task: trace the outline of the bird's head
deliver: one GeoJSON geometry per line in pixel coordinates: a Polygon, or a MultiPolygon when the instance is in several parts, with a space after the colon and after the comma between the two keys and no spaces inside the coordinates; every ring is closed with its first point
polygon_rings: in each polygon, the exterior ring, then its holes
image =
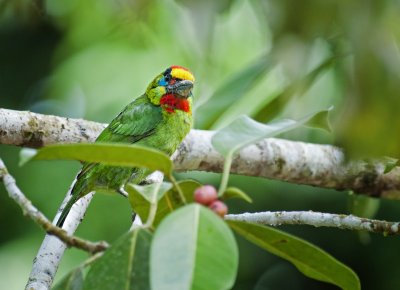
{"type": "Polygon", "coordinates": [[[191,112],[191,103],[192,91],[195,79],[192,73],[186,68],[179,66],[171,66],[153,80],[148,87],[146,91],[146,95],[153,104],[158,106],[159,105],[169,113],[173,113],[176,110],[181,110],[187,112],[191,112]]]}

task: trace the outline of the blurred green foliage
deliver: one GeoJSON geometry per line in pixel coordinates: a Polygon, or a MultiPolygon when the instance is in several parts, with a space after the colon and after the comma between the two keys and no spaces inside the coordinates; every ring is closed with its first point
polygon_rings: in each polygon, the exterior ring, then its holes
{"type": "MultiPolygon", "coordinates": [[[[148,82],[168,65],[177,64],[189,67],[196,75],[196,128],[221,128],[241,114],[247,114],[263,122],[282,117],[297,118],[333,105],[332,123],[335,134],[329,135],[315,130],[305,129],[285,134],[285,138],[314,142],[339,144],[352,157],[385,156],[400,157],[400,92],[399,88],[400,78],[400,2],[396,0],[371,1],[263,0],[246,1],[144,0],[92,0],[80,1],[0,0],[0,107],[108,122],[130,101],[144,92],[148,82]]],[[[400,259],[398,239],[372,235],[369,244],[362,244],[355,233],[329,229],[315,229],[307,227],[288,227],[284,229],[315,243],[359,273],[363,289],[399,289],[400,284],[395,265],[389,262],[400,259]]],[[[253,205],[232,199],[230,206],[232,212],[271,210],[311,210],[346,213],[347,195],[343,193],[248,177],[231,177],[231,184],[251,194],[253,205]]],[[[39,246],[43,234],[31,221],[25,218],[0,186],[0,265],[0,289],[21,289],[29,272],[31,262],[39,246]]],[[[37,162],[18,168],[18,148],[0,145],[0,154],[23,191],[48,217],[53,216],[80,165],[72,162],[37,162]]],[[[290,266],[239,239],[240,255],[239,274],[235,289],[284,289],[287,280],[298,281],[295,289],[335,289],[331,286],[307,279],[289,268],[281,280],[282,271],[290,266]]],[[[77,234],[90,239],[113,241],[129,227],[130,211],[127,201],[114,196],[97,195],[77,234]]],[[[85,258],[87,254],[71,249],[63,261],[58,279],[85,258]]],[[[398,221],[399,202],[383,201],[376,217],[398,221]]],[[[207,173],[185,173],[180,176],[195,178],[204,183],[219,184],[219,175],[207,173]]]]}

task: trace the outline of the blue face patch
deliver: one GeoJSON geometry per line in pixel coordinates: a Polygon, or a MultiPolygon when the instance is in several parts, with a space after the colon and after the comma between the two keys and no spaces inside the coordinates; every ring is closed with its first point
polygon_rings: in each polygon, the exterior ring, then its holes
{"type": "Polygon", "coordinates": [[[168,84],[165,79],[165,77],[163,77],[159,80],[158,84],[161,86],[166,86],[168,84]]]}

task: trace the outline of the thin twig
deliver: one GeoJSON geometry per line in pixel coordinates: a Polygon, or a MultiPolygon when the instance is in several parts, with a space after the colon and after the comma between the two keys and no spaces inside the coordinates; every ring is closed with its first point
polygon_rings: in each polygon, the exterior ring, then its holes
{"type": "Polygon", "coordinates": [[[99,252],[103,251],[108,248],[108,244],[104,241],[96,242],[92,242],[79,238],[75,236],[69,235],[62,229],[52,224],[36,207],[32,205],[31,201],[25,197],[21,190],[17,186],[15,180],[8,172],[2,160],[0,158],[0,177],[3,181],[5,187],[10,197],[21,207],[23,214],[27,216],[33,220],[45,230],[48,234],[56,236],[62,241],[71,247],[75,247],[86,251],[93,254],[99,252]]]}
{"type": "Polygon", "coordinates": [[[382,233],[385,235],[396,235],[400,234],[400,222],[390,222],[382,220],[377,220],[357,217],[352,215],[336,214],[325,213],[309,211],[279,211],[275,212],[267,211],[268,212],[233,214],[225,216],[225,220],[243,221],[245,222],[262,224],[274,226],[287,225],[309,225],[317,227],[331,227],[359,231],[366,231],[376,233],[382,233]]]}

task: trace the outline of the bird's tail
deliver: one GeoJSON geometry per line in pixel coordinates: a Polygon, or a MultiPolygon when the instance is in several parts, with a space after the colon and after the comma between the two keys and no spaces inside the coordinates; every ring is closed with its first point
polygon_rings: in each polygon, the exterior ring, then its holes
{"type": "Polygon", "coordinates": [[[71,209],[74,204],[79,198],[79,196],[75,194],[71,194],[71,197],[63,209],[55,226],[62,227],[71,209]]]}
{"type": "Polygon", "coordinates": [[[79,178],[82,171],[78,174],[78,175],[76,180],[72,188],[70,193],[71,197],[70,198],[62,210],[61,214],[58,219],[56,226],[61,227],[62,227],[73,205],[82,197],[86,194],[90,192],[88,190],[87,192],[87,187],[86,180],[82,178],[79,178]]]}

